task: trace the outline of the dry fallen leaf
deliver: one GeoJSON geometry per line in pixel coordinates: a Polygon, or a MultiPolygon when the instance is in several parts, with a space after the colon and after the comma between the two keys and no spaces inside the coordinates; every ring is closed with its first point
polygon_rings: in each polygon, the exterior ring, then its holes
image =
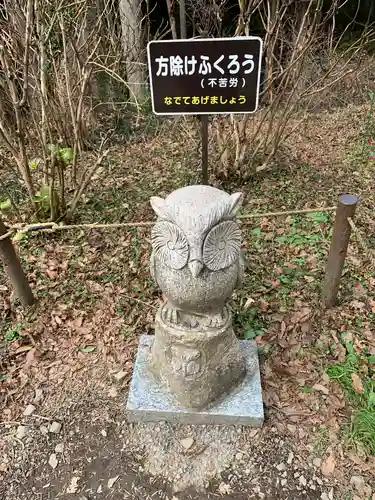
{"type": "Polygon", "coordinates": [[[246,301],[246,302],[243,308],[244,308],[244,310],[250,309],[249,308],[253,303],[255,303],[255,300],[251,297],[249,297],[246,301]]]}
{"type": "Polygon", "coordinates": [[[107,485],[109,489],[112,488],[112,487],[117,480],[118,480],[119,476],[115,476],[117,477],[110,478],[108,481],[107,485]]]}
{"type": "Polygon", "coordinates": [[[335,458],[333,454],[330,454],[327,459],[323,462],[321,467],[321,471],[324,476],[327,476],[332,474],[334,470],[336,465],[335,460],[335,458]]]}
{"type": "Polygon", "coordinates": [[[337,359],[339,363],[341,363],[345,360],[346,356],[346,350],[344,346],[340,343],[339,342],[336,346],[334,353],[334,354],[337,359]]]}
{"type": "Polygon", "coordinates": [[[32,349],[28,351],[25,358],[25,362],[23,366],[23,370],[27,370],[31,366],[35,366],[38,362],[38,354],[36,350],[37,349],[32,349]]]}
{"type": "Polygon", "coordinates": [[[352,381],[352,385],[355,391],[359,393],[363,392],[363,385],[361,379],[357,374],[353,372],[351,375],[352,381]]]}
{"type": "Polygon", "coordinates": [[[283,320],[281,323],[281,336],[283,336],[286,330],[286,324],[283,320]]]}
{"type": "Polygon", "coordinates": [[[20,347],[16,350],[16,354],[20,354],[20,353],[29,351],[33,349],[33,346],[29,345],[24,345],[20,347]]]}
{"type": "Polygon", "coordinates": [[[348,331],[342,334],[343,341],[344,340],[346,342],[352,342],[353,340],[353,333],[349,331],[348,331]]]}
{"type": "Polygon", "coordinates": [[[36,407],[34,405],[30,404],[28,404],[23,413],[24,416],[28,416],[33,415],[31,414],[35,411],[36,407]]]}
{"type": "Polygon", "coordinates": [[[223,495],[225,494],[229,494],[231,493],[231,489],[230,485],[223,482],[219,484],[218,491],[218,492],[223,495]]]}
{"type": "Polygon", "coordinates": [[[50,466],[54,469],[57,467],[58,463],[58,461],[55,453],[54,453],[50,455],[49,460],[48,462],[50,466]]]}
{"type": "Polygon", "coordinates": [[[354,308],[359,310],[361,311],[365,309],[365,303],[357,300],[353,300],[350,305],[354,308]]]}
{"type": "Polygon", "coordinates": [[[311,329],[311,322],[307,321],[307,322],[302,323],[301,328],[302,333],[305,334],[309,333],[311,329]]]}
{"type": "Polygon", "coordinates": [[[266,312],[267,311],[269,307],[269,303],[265,300],[261,298],[259,300],[259,305],[260,309],[262,312],[266,312]]]}
{"type": "Polygon", "coordinates": [[[317,391],[321,392],[327,395],[329,394],[329,389],[326,387],[320,384],[315,384],[313,387],[314,390],[317,391]]]}
{"type": "Polygon", "coordinates": [[[194,439],[190,437],[186,438],[185,438],[181,440],[180,439],[180,443],[185,450],[189,450],[193,445],[194,443],[194,439]]]}
{"type": "Polygon", "coordinates": [[[111,389],[109,391],[109,396],[114,398],[117,397],[118,393],[116,388],[115,387],[111,387],[111,389]]]}
{"type": "Polygon", "coordinates": [[[305,281],[309,283],[311,283],[316,279],[312,276],[307,275],[305,276],[304,277],[305,281]]]}
{"type": "Polygon", "coordinates": [[[49,269],[48,268],[46,272],[49,277],[49,278],[54,279],[57,277],[58,273],[56,270],[49,269]]]}
{"type": "Polygon", "coordinates": [[[78,488],[78,482],[80,479],[81,478],[77,476],[73,476],[69,485],[66,492],[69,494],[73,494],[77,492],[78,488]]]}

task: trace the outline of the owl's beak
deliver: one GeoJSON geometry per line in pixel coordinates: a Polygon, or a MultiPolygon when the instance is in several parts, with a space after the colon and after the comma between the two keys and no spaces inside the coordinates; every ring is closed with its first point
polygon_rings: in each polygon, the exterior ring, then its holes
{"type": "Polygon", "coordinates": [[[196,278],[197,278],[203,268],[203,265],[201,261],[197,260],[193,260],[189,262],[188,266],[193,277],[196,278]]]}

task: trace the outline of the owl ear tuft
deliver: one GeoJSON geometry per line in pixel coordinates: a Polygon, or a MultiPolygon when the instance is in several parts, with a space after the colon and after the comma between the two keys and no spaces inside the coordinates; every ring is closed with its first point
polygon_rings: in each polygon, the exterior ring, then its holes
{"type": "Polygon", "coordinates": [[[241,207],[244,198],[243,193],[235,193],[230,196],[230,198],[226,212],[227,212],[226,215],[231,218],[233,218],[241,207]]]}
{"type": "Polygon", "coordinates": [[[167,213],[166,208],[165,199],[158,197],[154,196],[150,198],[150,202],[152,207],[154,211],[158,217],[162,218],[166,217],[167,213]]]}

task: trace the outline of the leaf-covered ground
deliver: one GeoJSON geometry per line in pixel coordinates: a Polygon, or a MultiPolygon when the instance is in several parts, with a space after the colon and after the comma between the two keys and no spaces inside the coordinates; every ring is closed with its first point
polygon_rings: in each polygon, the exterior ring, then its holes
{"type": "MultiPolygon", "coordinates": [[[[151,279],[148,268],[150,245],[148,228],[80,231],[31,235],[18,243],[22,261],[39,304],[27,313],[14,302],[6,275],[0,275],[1,308],[0,387],[0,497],[8,500],[50,498],[216,498],[313,498],[350,500],[375,499],[375,276],[371,261],[353,235],[341,287],[339,306],[329,312],[322,309],[320,295],[333,221],[332,213],[320,211],[312,214],[242,220],[244,247],[249,265],[244,288],[236,292],[232,302],[236,330],[241,338],[256,338],[260,349],[263,391],[267,420],[261,432],[245,429],[238,439],[231,436],[234,456],[228,458],[227,470],[213,479],[206,494],[195,493],[194,487],[182,494],[171,492],[175,469],[165,470],[165,477],[150,477],[146,449],[134,444],[136,429],[126,424],[123,404],[129,384],[139,335],[153,330],[153,316],[161,298],[151,279]],[[53,433],[50,427],[54,422],[62,425],[53,433]]],[[[216,185],[230,191],[241,190],[247,195],[242,214],[331,206],[336,204],[339,193],[347,192],[361,197],[355,224],[374,248],[374,161],[364,161],[359,140],[367,109],[350,106],[337,112],[313,114],[287,145],[288,160],[271,173],[240,186],[234,178],[216,185]]],[[[153,120],[141,139],[136,135],[123,146],[113,147],[108,164],[99,170],[80,210],[80,222],[118,222],[154,220],[148,201],[151,194],[165,195],[176,188],[199,180],[198,122],[181,120],[153,120]]],[[[161,450],[166,431],[162,426],[151,432],[159,433],[161,450]]],[[[210,448],[196,453],[203,461],[210,448]]]]}

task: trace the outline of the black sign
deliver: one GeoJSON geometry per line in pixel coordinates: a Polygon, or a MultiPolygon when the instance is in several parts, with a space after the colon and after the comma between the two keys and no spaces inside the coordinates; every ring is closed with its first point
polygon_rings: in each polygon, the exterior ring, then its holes
{"type": "Polygon", "coordinates": [[[155,114],[165,115],[184,114],[206,114],[251,113],[256,111],[258,104],[262,46],[262,40],[257,37],[235,37],[237,38],[200,39],[153,41],[148,44],[148,58],[153,110],[155,114]]]}

